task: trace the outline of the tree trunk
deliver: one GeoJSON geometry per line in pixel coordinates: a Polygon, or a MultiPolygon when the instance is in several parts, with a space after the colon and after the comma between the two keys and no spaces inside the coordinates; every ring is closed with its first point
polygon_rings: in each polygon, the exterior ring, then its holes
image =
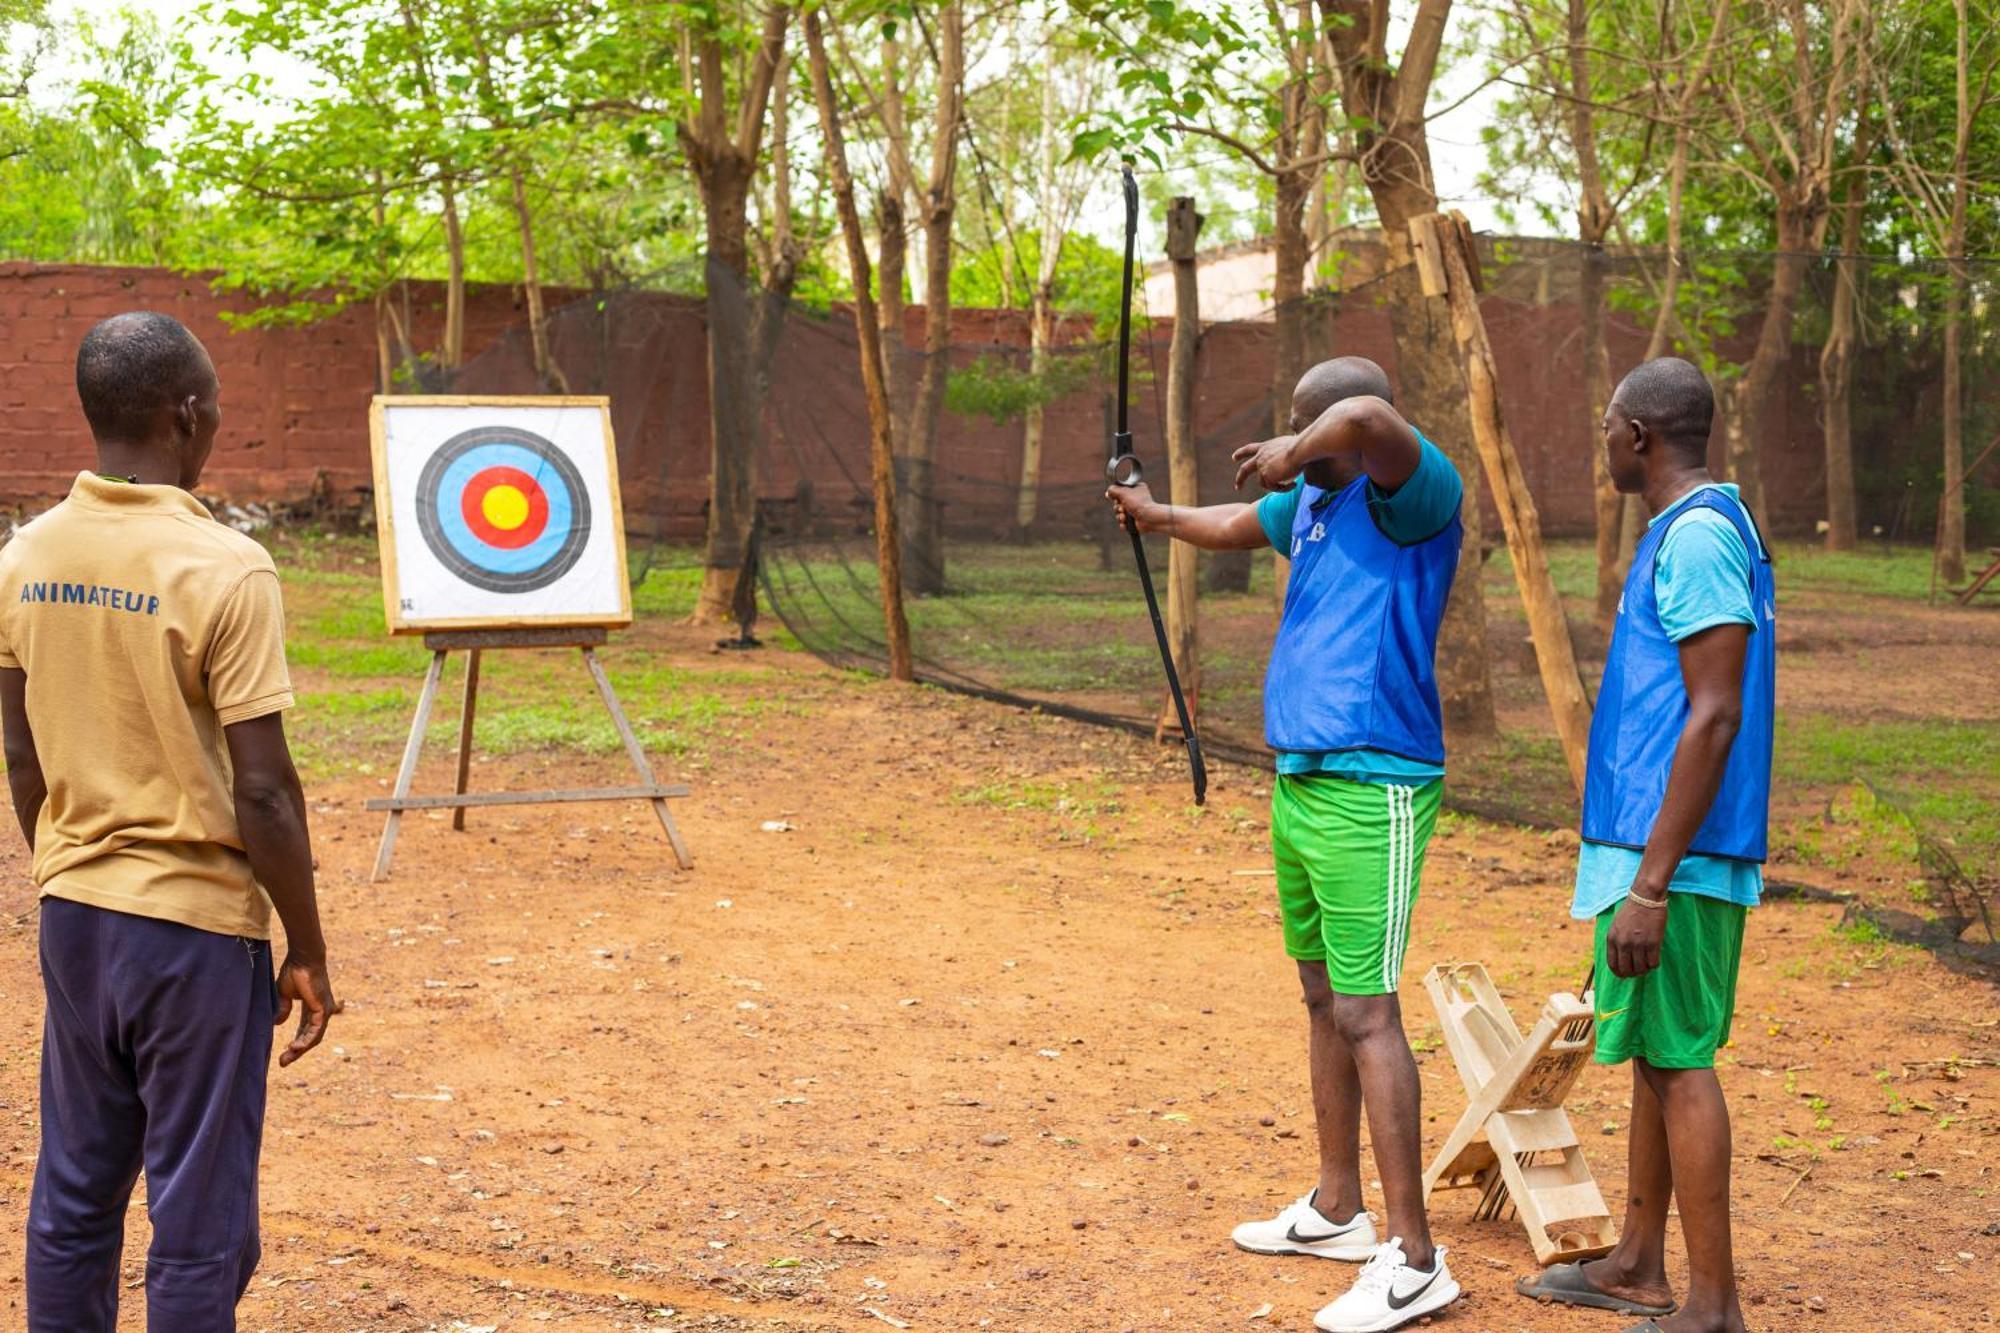
{"type": "Polygon", "coordinates": [[[525,292],[531,338],[532,356],[537,377],[544,387],[565,394],[570,391],[566,376],[552,361],[544,306],[543,293],[539,278],[531,213],[522,171],[517,162],[510,169],[513,200],[519,227],[525,292]]]}
{"type": "Polygon", "coordinates": [[[1955,0],[1956,28],[1956,123],[1951,212],[1946,243],[1948,272],[1944,318],[1943,377],[1943,491],[1936,543],[1939,578],[1949,586],[1966,579],[1963,425],[1963,322],[1965,299],[1965,266],[1971,120],[1969,80],[1968,0],[1955,0]]]}
{"type": "MultiPolygon", "coordinates": [[[[761,453],[770,435],[770,374],[782,336],[804,251],[795,236],[792,225],[791,169],[789,160],[788,85],[792,56],[782,56],[773,83],[771,118],[771,242],[764,260],[766,272],[751,330],[752,403],[758,406],[754,421],[753,453],[761,453]]],[[[755,589],[738,589],[753,597],[755,589]]]]}
{"type": "Polygon", "coordinates": [[[1859,287],[1864,267],[1858,254],[1865,203],[1864,179],[1858,175],[1851,178],[1842,208],[1842,221],[1829,332],[1821,354],[1819,369],[1825,449],[1827,520],[1825,544],[1829,551],[1854,550],[1858,540],[1852,447],[1852,390],[1854,353],[1858,342],[1859,287]]]}
{"type": "Polygon", "coordinates": [[[1273,244],[1274,347],[1271,388],[1271,428],[1273,435],[1289,432],[1292,390],[1305,371],[1305,278],[1309,258],[1305,212],[1318,168],[1293,165],[1310,154],[1317,120],[1313,113],[1309,26],[1304,26],[1287,52],[1292,76],[1280,93],[1280,127],[1275,156],[1273,244]]]}
{"type": "Polygon", "coordinates": [[[1499,402],[1496,367],[1471,280],[1470,232],[1459,215],[1433,215],[1413,224],[1442,262],[1446,280],[1444,296],[1465,367],[1469,413],[1480,458],[1502,522],[1544,689],[1577,793],[1583,790],[1592,708],[1578,670],[1566,616],[1548,564],[1537,511],[1506,426],[1499,402]]]}
{"type": "Polygon", "coordinates": [[[907,224],[901,192],[891,185],[877,191],[879,273],[877,283],[879,298],[879,325],[883,334],[885,386],[892,406],[892,436],[900,457],[907,428],[905,405],[908,396],[902,384],[905,366],[905,326],[908,242],[907,224]]]}
{"type": "Polygon", "coordinates": [[[1045,427],[1045,406],[1039,395],[1049,371],[1049,349],[1052,321],[1051,294],[1045,285],[1038,283],[1034,295],[1031,317],[1030,375],[1037,387],[1038,395],[1028,408],[1023,425],[1022,456],[1015,517],[1016,536],[1025,540],[1037,516],[1045,427]]]}
{"type": "Polygon", "coordinates": [[[946,389],[950,373],[951,331],[950,277],[955,206],[955,177],[962,112],[964,14],[962,4],[953,0],[939,12],[937,104],[930,175],[924,200],[925,278],[925,337],[923,363],[907,439],[907,467],[900,495],[906,520],[906,562],[910,587],[919,594],[938,594],[945,590],[945,555],[942,534],[942,502],[933,473],[946,389]]]}
{"type": "Polygon", "coordinates": [[[695,624],[720,624],[731,616],[742,580],[749,576],[748,557],[755,520],[756,431],[760,417],[753,360],[754,302],[749,280],[747,202],[763,138],[768,100],[782,60],[789,9],[777,4],[766,13],[762,37],[731,126],[723,35],[708,30],[690,40],[700,84],[695,120],[677,123],[676,132],[701,192],[704,208],[706,251],[704,269],[708,333],[711,446],[711,473],[703,584],[692,619],[695,624]]]}
{"type": "MultiPolygon", "coordinates": [[[[1199,506],[1198,465],[1194,426],[1194,396],[1200,329],[1196,254],[1202,219],[1191,196],[1175,198],[1168,214],[1167,253],[1172,262],[1175,288],[1175,316],[1169,355],[1165,428],[1170,480],[1170,504],[1184,507],[1199,506]]],[[[1200,685],[1198,644],[1197,549],[1182,541],[1172,541],[1169,552],[1167,611],[1168,638],[1175,669],[1182,682],[1191,720],[1198,726],[1200,685]]],[[[1163,738],[1179,726],[1170,691],[1164,698],[1156,735],[1163,738]]]]}
{"type": "Polygon", "coordinates": [[[1042,70],[1037,179],[1038,230],[1036,283],[1031,297],[1030,371],[1038,391],[1024,419],[1021,469],[1015,523],[1018,534],[1024,539],[1035,520],[1038,506],[1045,426],[1045,407],[1040,391],[1048,372],[1053,320],[1053,287],[1063,242],[1056,164],[1057,109],[1054,72],[1042,70]]]}
{"type": "Polygon", "coordinates": [[[901,82],[901,44],[894,36],[883,39],[881,57],[883,73],[880,114],[886,141],[886,179],[877,193],[880,325],[883,331],[885,384],[892,410],[892,439],[898,459],[903,456],[909,428],[910,390],[905,381],[909,362],[905,330],[909,243],[906,203],[914,191],[908,155],[909,145],[904,92],[901,82]]]}
{"type": "MultiPolygon", "coordinates": [[[[391,338],[391,317],[393,309],[389,294],[389,288],[386,284],[376,291],[373,301],[378,358],[378,393],[385,394],[393,393],[393,360],[391,338]]],[[[381,189],[381,177],[378,171],[371,174],[377,187],[373,208],[374,221],[378,232],[385,230],[386,202],[381,189]]]]}
{"type": "Polygon", "coordinates": [[[1580,255],[1579,294],[1586,392],[1589,409],[1595,529],[1596,620],[1607,632],[1615,619],[1625,574],[1620,560],[1626,498],[1618,492],[1610,476],[1604,450],[1596,439],[1612,391],[1605,330],[1604,257],[1601,245],[1592,244],[1580,255]]]}
{"type": "Polygon", "coordinates": [[[914,680],[911,646],[902,598],[895,473],[891,436],[891,410],[886,387],[881,332],[870,286],[870,266],[849,170],[818,10],[809,8],[804,15],[811,79],[820,120],[826,163],[855,285],[854,315],[860,352],[860,367],[870,422],[871,462],[878,555],[878,574],[885,621],[885,640],[890,678],[901,681],[914,680]]]}
{"type": "Polygon", "coordinates": [[[454,188],[447,179],[442,188],[443,219],[448,253],[448,274],[445,317],[440,363],[446,371],[455,371],[462,365],[465,338],[465,243],[454,188]]]}
{"type": "Polygon", "coordinates": [[[1271,393],[1271,429],[1274,436],[1289,432],[1292,390],[1305,370],[1305,342],[1307,311],[1305,303],[1305,272],[1307,264],[1307,241],[1304,226],[1306,201],[1310,191],[1310,173],[1298,170],[1281,171],[1275,179],[1276,208],[1274,222],[1274,344],[1271,393]]]}
{"type": "MultiPolygon", "coordinates": [[[[1701,99],[1720,44],[1726,32],[1733,0],[1716,0],[1701,55],[1668,111],[1676,126],[1670,159],[1667,216],[1667,266],[1660,303],[1643,360],[1651,360],[1668,353],[1670,332],[1678,324],[1677,299],[1685,264],[1682,246],[1685,190],[1693,125],[1692,110],[1701,99]]],[[[1616,573],[1621,589],[1649,517],[1640,496],[1627,494],[1623,499],[1616,573]]]]}
{"type": "Polygon", "coordinates": [[[393,363],[389,314],[388,292],[386,288],[376,293],[374,300],[374,318],[377,348],[378,372],[378,392],[382,394],[392,393],[393,363]]]}
{"type": "Polygon", "coordinates": [[[707,251],[705,270],[712,442],[711,477],[704,579],[694,618],[696,624],[722,623],[730,616],[745,567],[755,516],[754,382],[751,353],[753,313],[747,268],[747,172],[720,167],[710,171],[704,191],[707,251]]]}
{"type": "Polygon", "coordinates": [[[1739,486],[1744,503],[1754,513],[1763,514],[1759,446],[1769,409],[1776,397],[1781,373],[1790,355],[1793,322],[1811,251],[1817,249],[1823,222],[1816,225],[1805,204],[1789,199],[1780,201],[1777,212],[1777,248],[1770,285],[1752,358],[1729,397],[1729,410],[1726,425],[1728,477],[1739,486]]]}
{"type": "Polygon", "coordinates": [[[1937,557],[1940,579],[1949,586],[1965,580],[1965,516],[1963,431],[1962,340],[1964,293],[1963,266],[1954,252],[1948,277],[1944,318],[1942,395],[1943,455],[1943,495],[1937,533],[1937,557]]]}
{"type": "MultiPolygon", "coordinates": [[[[448,263],[445,321],[437,365],[448,376],[462,364],[464,343],[465,247],[451,163],[440,159],[433,164],[438,171],[448,263]]],[[[409,36],[413,69],[424,107],[437,130],[442,131],[444,115],[430,63],[428,39],[419,16],[415,0],[403,0],[400,6],[405,28],[409,36]]]]}
{"type": "MultiPolygon", "coordinates": [[[[1567,32],[1570,81],[1570,133],[1581,189],[1578,213],[1578,238],[1582,245],[1579,296],[1585,383],[1592,433],[1601,421],[1612,390],[1605,330],[1606,307],[1602,247],[1616,215],[1605,185],[1595,137],[1589,34],[1589,0],[1568,0],[1567,32]]],[[[1596,618],[1608,630],[1614,620],[1623,582],[1619,559],[1624,502],[1613,484],[1602,448],[1592,448],[1593,506],[1595,522],[1596,618]]]]}
{"type": "Polygon", "coordinates": [[[1374,0],[1318,0],[1336,56],[1343,103],[1355,128],[1355,143],[1384,234],[1389,267],[1383,289],[1397,352],[1398,403],[1404,414],[1438,444],[1466,480],[1461,561],[1440,631],[1436,667],[1446,728],[1458,736],[1491,735],[1496,726],[1486,644],[1486,618],[1480,579],[1483,561],[1476,464],[1464,379],[1447,312],[1423,298],[1408,239],[1408,221],[1437,209],[1423,113],[1450,9],[1449,0],[1420,0],[1410,23],[1404,59],[1392,75],[1387,56],[1389,6],[1374,0]]]}

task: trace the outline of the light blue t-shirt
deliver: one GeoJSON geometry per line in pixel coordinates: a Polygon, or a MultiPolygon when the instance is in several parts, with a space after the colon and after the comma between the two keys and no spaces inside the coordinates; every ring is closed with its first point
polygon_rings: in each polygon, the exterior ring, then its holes
{"type": "MultiPolygon", "coordinates": [[[[1751,578],[1751,555],[1734,525],[1724,515],[1704,507],[1683,515],[1662,540],[1655,563],[1655,593],[1661,621],[1670,640],[1677,643],[1715,625],[1737,623],[1755,626],[1751,578]]],[[[1642,852],[1627,848],[1587,842],[1581,846],[1572,910],[1574,919],[1592,919],[1618,904],[1628,893],[1641,865],[1642,852]]],[[[1763,883],[1762,865],[1723,857],[1689,854],[1681,861],[1670,881],[1669,891],[1698,894],[1752,908],[1760,902],[1763,883]]],[[[1741,503],[1737,485],[1712,483],[1695,489],[1650,521],[1649,528],[1667,522],[1701,491],[1716,490],[1741,503]]]]}
{"type": "MultiPolygon", "coordinates": [[[[1365,486],[1370,513],[1382,533],[1401,545],[1412,545],[1435,536],[1450,523],[1462,500],[1463,486],[1459,474],[1443,453],[1420,435],[1421,451],[1418,467],[1394,493],[1382,491],[1371,479],[1365,486]]],[[[1287,752],[1277,754],[1277,771],[1283,775],[1322,774],[1354,781],[1422,785],[1443,777],[1444,767],[1373,749],[1364,748],[1319,754],[1287,752]]],[[[1258,518],[1268,540],[1277,552],[1288,552],[1303,486],[1296,483],[1290,491],[1269,493],[1257,502],[1258,518]]]]}

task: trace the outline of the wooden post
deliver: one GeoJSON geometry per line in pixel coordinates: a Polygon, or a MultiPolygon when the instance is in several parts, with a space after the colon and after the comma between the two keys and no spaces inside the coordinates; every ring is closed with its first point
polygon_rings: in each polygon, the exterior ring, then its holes
{"type": "MultiPolygon", "coordinates": [[[[1203,219],[1191,197],[1176,197],[1169,208],[1166,249],[1174,271],[1175,315],[1169,355],[1165,432],[1169,469],[1171,504],[1190,507],[1200,504],[1194,426],[1194,394],[1200,331],[1196,253],[1203,219]]],[[[1170,543],[1166,615],[1171,656],[1185,692],[1191,721],[1199,723],[1199,693],[1197,550],[1183,541],[1170,543]]],[[[1155,737],[1178,733],[1178,719],[1170,696],[1164,698],[1155,737]]]]}
{"type": "MultiPolygon", "coordinates": [[[[468,651],[468,662],[462,704],[455,794],[462,795],[468,791],[471,750],[482,650],[475,648],[468,651]]],[[[465,807],[459,806],[453,811],[452,826],[455,831],[463,831],[465,827],[465,807]]]]}
{"type": "Polygon", "coordinates": [[[1477,302],[1476,257],[1470,253],[1471,234],[1462,216],[1432,214],[1411,219],[1409,229],[1425,294],[1442,294],[1448,302],[1453,330],[1463,361],[1475,444],[1504,529],[1519,593],[1526,612],[1542,681],[1576,790],[1582,791],[1592,706],[1581,679],[1567,622],[1548,564],[1537,511],[1506,426],[1499,399],[1495,361],[1477,302]]]}

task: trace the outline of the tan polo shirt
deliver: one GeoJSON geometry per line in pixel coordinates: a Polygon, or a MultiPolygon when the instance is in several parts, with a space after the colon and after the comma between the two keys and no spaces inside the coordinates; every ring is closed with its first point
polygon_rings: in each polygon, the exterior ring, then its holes
{"type": "Polygon", "coordinates": [[[229,935],[268,938],[271,904],[250,870],[236,817],[224,726],[291,707],[280,590],[273,562],[261,545],[215,521],[197,499],[176,487],[111,482],[84,472],[65,501],[20,530],[0,553],[0,666],[25,669],[27,715],[49,791],[36,830],[33,873],[44,894],[229,935]]]}

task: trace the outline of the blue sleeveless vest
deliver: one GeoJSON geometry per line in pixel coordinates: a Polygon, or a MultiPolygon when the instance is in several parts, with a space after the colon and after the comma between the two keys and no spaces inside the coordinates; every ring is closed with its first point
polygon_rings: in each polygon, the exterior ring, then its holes
{"type": "Polygon", "coordinates": [[[1457,512],[1443,531],[1422,542],[1402,546],[1381,532],[1368,509],[1368,478],[1361,477],[1335,493],[1304,483],[1291,534],[1289,586],[1265,684],[1266,739],[1273,750],[1312,754],[1371,748],[1426,763],[1444,763],[1443,731],[1434,668],[1436,638],[1459,557],[1462,526],[1457,512]]]}
{"type": "Polygon", "coordinates": [[[1754,862],[1766,860],[1775,712],[1775,590],[1770,558],[1746,509],[1721,492],[1707,489],[1695,495],[1667,522],[1650,529],[1637,546],[1621,601],[1591,728],[1580,833],[1586,841],[1643,850],[1661,807],[1673,757],[1690,708],[1675,644],[1668,638],[1658,613],[1654,574],[1660,546],[1672,524],[1697,508],[1713,509],[1736,527],[1752,557],[1752,603],[1757,620],[1749,639],[1742,686],[1741,723],[1710,811],[1690,845],[1690,852],[1754,862]]]}

